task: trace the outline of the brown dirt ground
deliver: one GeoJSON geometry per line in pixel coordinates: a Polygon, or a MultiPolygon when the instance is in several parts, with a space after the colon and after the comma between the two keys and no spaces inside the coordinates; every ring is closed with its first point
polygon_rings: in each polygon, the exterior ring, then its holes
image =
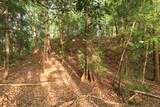
{"type": "MultiPolygon", "coordinates": [[[[80,80],[80,76],[77,74],[75,69],[69,62],[65,61],[64,60],[63,65],[53,56],[56,54],[52,54],[49,58],[49,60],[45,63],[45,67],[44,71],[42,65],[38,62],[40,62],[40,56],[38,55],[32,55],[28,56],[27,61],[18,64],[11,67],[9,75],[7,80],[1,80],[0,82],[4,84],[4,83],[9,84],[21,83],[28,84],[32,83],[32,85],[26,85],[18,86],[14,85],[4,86],[0,86],[0,107],[121,107],[125,106],[125,105],[121,103],[121,100],[113,90],[111,85],[106,83],[106,85],[100,83],[100,82],[96,81],[96,82],[91,84],[89,83],[82,83],[80,80]]],[[[3,72],[2,69],[1,72],[3,72]]]]}

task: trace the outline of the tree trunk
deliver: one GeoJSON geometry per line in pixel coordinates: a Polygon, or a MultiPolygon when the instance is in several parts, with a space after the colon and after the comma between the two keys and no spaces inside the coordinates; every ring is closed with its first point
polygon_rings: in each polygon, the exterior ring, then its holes
{"type": "Polygon", "coordinates": [[[146,47],[145,59],[143,69],[143,81],[142,81],[144,85],[145,79],[146,69],[148,56],[148,47],[149,49],[148,45],[148,43],[146,47]]]}
{"type": "MultiPolygon", "coordinates": [[[[9,55],[10,51],[9,44],[10,44],[9,37],[9,31],[7,30],[5,30],[5,40],[6,52],[5,65],[5,72],[4,77],[5,79],[8,75],[9,69],[9,55]]],[[[8,28],[8,23],[7,10],[4,18],[5,28],[8,28]]]]}
{"type": "Polygon", "coordinates": [[[90,36],[92,36],[91,31],[92,30],[91,26],[91,22],[92,20],[90,14],[91,13],[90,10],[90,5],[91,5],[89,1],[86,5],[85,3],[84,11],[85,19],[85,30],[84,34],[85,33],[84,37],[85,41],[84,40],[85,44],[85,53],[84,51],[85,59],[85,67],[84,72],[81,78],[82,83],[84,81],[94,82],[96,78],[94,73],[91,68],[91,67],[93,63],[92,59],[93,51],[92,37],[90,36]]]}
{"type": "Polygon", "coordinates": [[[3,60],[2,55],[3,54],[1,54],[3,50],[2,40],[0,40],[0,62],[3,61],[2,58],[3,60]]]}
{"type": "Polygon", "coordinates": [[[156,81],[160,81],[160,71],[159,66],[160,68],[159,63],[160,65],[159,60],[159,54],[157,49],[158,45],[158,44],[155,40],[153,44],[154,46],[154,52],[155,56],[154,54],[155,59],[154,57],[155,61],[155,79],[156,81]]]}
{"type": "MultiPolygon", "coordinates": [[[[58,28],[60,39],[59,37],[60,43],[60,47],[61,47],[60,51],[61,59],[60,58],[61,62],[62,63],[63,63],[64,55],[64,40],[63,42],[64,34],[64,30],[63,32],[64,28],[63,30],[64,26],[62,25],[63,21],[63,16],[62,18],[63,12],[61,10],[57,10],[58,17],[58,21],[59,25],[58,23],[58,28]]],[[[60,4],[57,4],[57,7],[61,9],[62,7],[60,4]]],[[[62,0],[58,0],[59,3],[60,3],[64,2],[62,0]]]]}
{"type": "MultiPolygon", "coordinates": [[[[157,49],[158,47],[158,42],[157,41],[153,41],[153,51],[154,49],[153,56],[154,70],[154,80],[156,81],[160,81],[160,68],[158,67],[160,67],[159,63],[160,65],[159,60],[160,62],[159,58],[159,54],[157,49]]],[[[154,7],[156,6],[156,0],[150,0],[150,4],[154,7]]],[[[152,35],[156,34],[155,33],[155,31],[153,28],[152,30],[152,35]]],[[[156,12],[156,9],[155,10],[156,12]]]]}
{"type": "Polygon", "coordinates": [[[37,49],[37,41],[38,43],[37,39],[37,35],[36,30],[37,30],[35,25],[33,25],[32,28],[33,40],[33,44],[32,42],[34,51],[38,50],[37,49]]]}
{"type": "MultiPolygon", "coordinates": [[[[125,43],[124,41],[124,48],[123,48],[120,60],[118,67],[118,70],[113,78],[113,86],[115,86],[115,81],[118,74],[121,74],[122,64],[124,60],[124,56],[126,52],[126,50],[130,41],[133,31],[133,30],[135,26],[136,22],[133,22],[130,34],[129,35],[128,41],[127,39],[125,43]]],[[[119,75],[119,79],[118,88],[120,88],[121,84],[121,75],[119,75]]]]}
{"type": "Polygon", "coordinates": [[[124,72],[127,77],[128,74],[128,57],[127,53],[125,53],[124,60],[124,72]]]}
{"type": "Polygon", "coordinates": [[[61,51],[60,52],[61,56],[62,60],[61,58],[61,63],[63,63],[64,51],[64,47],[63,43],[64,45],[63,40],[64,35],[63,32],[62,23],[62,19],[60,18],[59,17],[60,21],[59,19],[60,23],[59,28],[60,39],[61,51]]]}
{"type": "Polygon", "coordinates": [[[45,33],[44,46],[43,59],[44,63],[47,59],[48,61],[48,57],[51,49],[49,37],[50,36],[49,29],[49,23],[48,22],[49,16],[47,11],[45,11],[45,23],[44,21],[45,29],[45,33]]]}

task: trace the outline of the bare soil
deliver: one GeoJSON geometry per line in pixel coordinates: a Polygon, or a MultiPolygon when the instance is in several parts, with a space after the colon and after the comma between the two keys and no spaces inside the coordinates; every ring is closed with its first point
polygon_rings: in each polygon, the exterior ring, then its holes
{"type": "MultiPolygon", "coordinates": [[[[70,64],[72,61],[68,59],[68,61],[65,60],[61,65],[60,61],[55,58],[55,54],[53,53],[49,57],[48,61],[45,62],[45,67],[44,69],[41,63],[41,56],[36,54],[28,56],[26,61],[20,62],[10,67],[10,71],[7,80],[1,80],[0,91],[0,107],[123,107],[125,106],[122,102],[121,98],[114,92],[110,83],[106,81],[105,82],[107,83],[103,84],[101,82],[97,81],[93,83],[82,83],[80,80],[80,76],[77,72],[75,67],[74,67],[70,64]],[[5,84],[9,84],[10,85],[5,85],[5,84]]],[[[3,73],[3,69],[1,69],[0,73],[3,73]]]]}

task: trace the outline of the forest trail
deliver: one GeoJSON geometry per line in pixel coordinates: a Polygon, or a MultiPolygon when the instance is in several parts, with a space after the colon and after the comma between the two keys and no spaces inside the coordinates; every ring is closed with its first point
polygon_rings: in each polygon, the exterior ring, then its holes
{"type": "Polygon", "coordinates": [[[160,107],[160,19],[160,0],[0,0],[0,107],[160,107]]]}
{"type": "Polygon", "coordinates": [[[27,62],[18,66],[11,67],[10,72],[8,79],[8,80],[0,82],[6,84],[15,83],[12,85],[0,86],[0,107],[73,107],[97,107],[101,106],[108,107],[121,107],[120,100],[116,94],[109,85],[107,86],[102,85],[98,82],[97,82],[93,84],[84,83],[80,82],[80,79],[76,73],[75,69],[66,62],[64,60],[64,62],[63,66],[54,56],[54,54],[53,54],[49,56],[49,60],[45,63],[45,68],[44,72],[43,69],[42,65],[38,63],[40,59],[40,55],[33,55],[29,56],[27,62]]]}

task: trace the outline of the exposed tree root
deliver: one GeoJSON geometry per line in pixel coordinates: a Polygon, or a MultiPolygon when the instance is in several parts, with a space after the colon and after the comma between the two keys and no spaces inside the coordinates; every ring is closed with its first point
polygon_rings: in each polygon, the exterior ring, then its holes
{"type": "Polygon", "coordinates": [[[84,72],[81,78],[81,81],[84,82],[86,81],[93,82],[96,80],[96,76],[95,75],[92,71],[88,70],[84,72]]]}
{"type": "Polygon", "coordinates": [[[42,82],[30,83],[8,83],[0,84],[0,86],[32,86],[41,85],[45,85],[53,83],[57,83],[68,82],[68,80],[63,80],[65,81],[46,81],[42,82]]]}

